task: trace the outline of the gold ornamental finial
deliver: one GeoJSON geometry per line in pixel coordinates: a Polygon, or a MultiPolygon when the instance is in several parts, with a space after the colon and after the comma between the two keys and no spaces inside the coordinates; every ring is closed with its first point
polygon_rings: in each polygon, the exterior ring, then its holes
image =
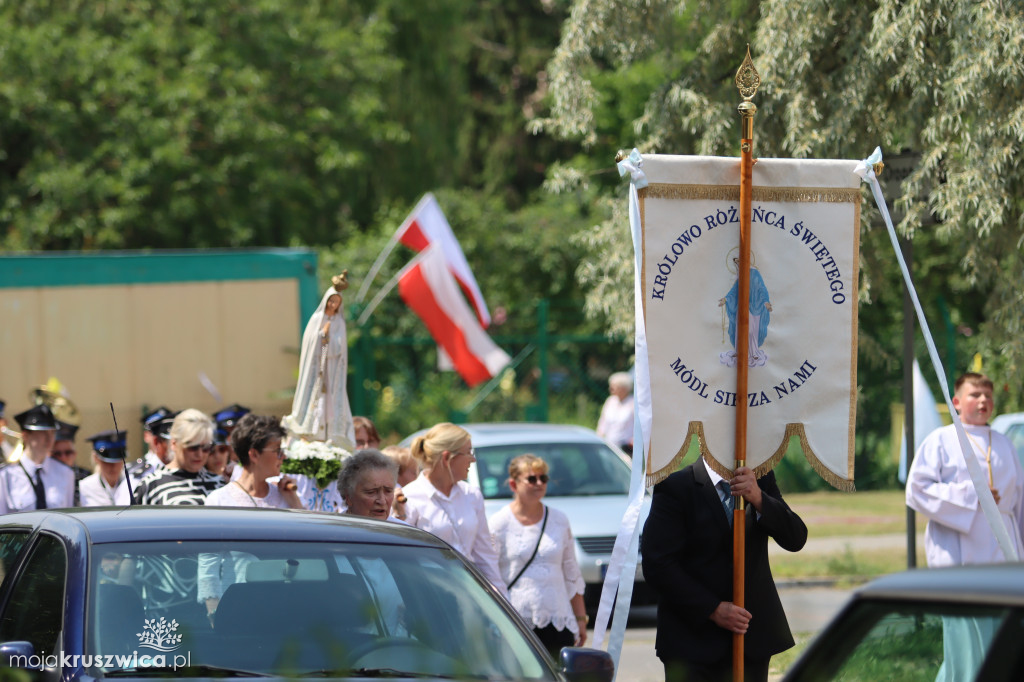
{"type": "Polygon", "coordinates": [[[759,75],[752,61],[749,44],[747,44],[746,55],[737,72],[735,78],[735,83],[744,101],[749,102],[753,97],[760,86],[761,80],[759,75]]]}

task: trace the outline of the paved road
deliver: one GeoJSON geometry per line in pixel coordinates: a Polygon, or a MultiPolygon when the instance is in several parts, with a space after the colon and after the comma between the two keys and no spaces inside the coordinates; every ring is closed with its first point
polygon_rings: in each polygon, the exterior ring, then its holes
{"type": "MultiPolygon", "coordinates": [[[[654,652],[655,634],[655,607],[634,607],[631,611],[619,665],[618,682],[661,682],[663,678],[663,669],[654,652]]],[[[780,586],[780,595],[792,630],[796,633],[817,633],[838,611],[849,597],[851,590],[817,586],[780,586]]]]}
{"type": "MultiPolygon", "coordinates": [[[[831,587],[826,583],[798,582],[779,584],[780,596],[793,632],[813,635],[820,631],[843,606],[851,594],[852,589],[831,587]]],[[[654,652],[656,617],[656,607],[635,607],[631,610],[619,665],[618,682],[662,682],[663,669],[654,652]]],[[[870,549],[897,549],[906,547],[906,533],[895,533],[884,535],[810,538],[802,552],[809,554],[824,554],[843,553],[848,546],[851,550],[870,549]]],[[[786,553],[774,543],[769,543],[769,554],[786,553]]],[[[923,546],[923,535],[917,535],[918,547],[923,546]]],[[[588,640],[592,642],[592,632],[588,640]]]]}

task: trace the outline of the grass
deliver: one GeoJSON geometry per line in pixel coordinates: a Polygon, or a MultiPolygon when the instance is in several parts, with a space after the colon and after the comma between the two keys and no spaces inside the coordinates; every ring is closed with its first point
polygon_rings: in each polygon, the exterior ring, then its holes
{"type": "Polygon", "coordinates": [[[784,674],[802,653],[813,639],[816,634],[808,633],[794,633],[795,646],[781,653],[772,656],[770,663],[770,674],[773,679],[784,674]]]}
{"type": "MultiPolygon", "coordinates": [[[[858,536],[898,533],[906,531],[906,510],[904,492],[900,490],[886,490],[848,493],[833,491],[823,491],[785,495],[786,501],[803,519],[813,537],[858,536]]],[[[923,532],[924,522],[918,514],[917,523],[919,532],[923,532]]]]}
{"type": "MultiPolygon", "coordinates": [[[[809,543],[802,551],[794,554],[783,553],[772,557],[772,570],[777,579],[814,578],[819,577],[837,578],[848,584],[860,582],[867,578],[903,570],[907,566],[905,542],[899,539],[906,534],[906,510],[903,490],[890,490],[853,493],[826,491],[787,495],[786,500],[808,525],[809,543]],[[885,541],[871,542],[871,536],[886,536],[885,541]],[[830,539],[834,542],[821,542],[830,539]]],[[[923,541],[917,543],[917,566],[924,566],[923,541]]],[[[925,520],[917,514],[916,529],[918,534],[923,533],[925,520]]]]}
{"type": "MultiPolygon", "coordinates": [[[[781,556],[773,556],[771,560],[772,574],[777,579],[838,578],[838,586],[847,586],[861,583],[866,579],[907,569],[906,553],[905,549],[854,550],[848,546],[839,554],[807,554],[803,552],[781,556]]],[[[923,549],[919,546],[917,550],[917,566],[924,566],[925,562],[923,549]]]]}

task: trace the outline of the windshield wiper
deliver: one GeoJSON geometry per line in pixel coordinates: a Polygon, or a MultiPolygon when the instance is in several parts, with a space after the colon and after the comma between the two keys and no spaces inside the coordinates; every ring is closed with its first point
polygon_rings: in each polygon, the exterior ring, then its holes
{"type": "Polygon", "coordinates": [[[267,673],[201,664],[187,667],[155,666],[128,668],[108,671],[102,676],[107,678],[124,677],[130,677],[165,676],[168,671],[174,672],[178,677],[185,676],[236,677],[272,677],[267,673]]]}

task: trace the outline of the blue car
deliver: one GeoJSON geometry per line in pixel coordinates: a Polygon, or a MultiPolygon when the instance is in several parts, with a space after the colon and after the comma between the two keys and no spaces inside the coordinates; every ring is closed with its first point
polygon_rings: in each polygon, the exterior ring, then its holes
{"type": "Polygon", "coordinates": [[[189,507],[131,507],[29,512],[0,516],[0,661],[57,680],[126,679],[160,677],[252,677],[537,680],[612,679],[611,659],[601,651],[566,648],[557,670],[537,640],[504,599],[452,548],[428,533],[399,524],[299,511],[189,507]]]}

